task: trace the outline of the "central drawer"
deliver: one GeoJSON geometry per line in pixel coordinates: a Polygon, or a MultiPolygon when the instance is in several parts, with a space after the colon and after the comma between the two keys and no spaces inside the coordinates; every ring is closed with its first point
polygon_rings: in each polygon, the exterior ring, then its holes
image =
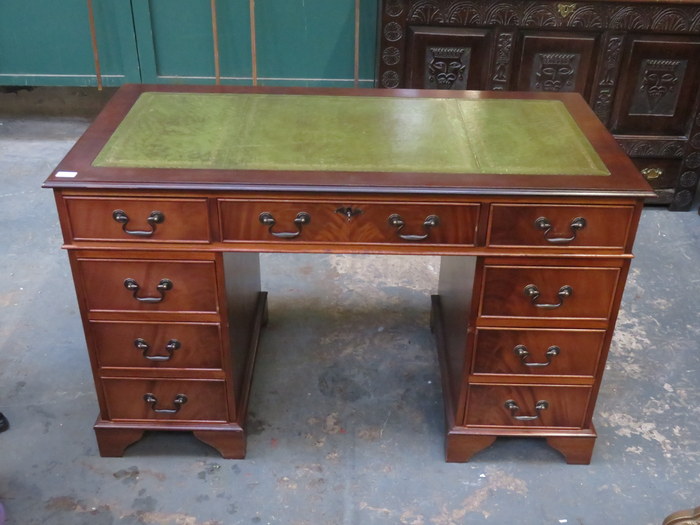
{"type": "Polygon", "coordinates": [[[102,382],[110,420],[154,420],[224,421],[228,420],[225,381],[205,380],[152,380],[103,378],[102,382]]]}
{"type": "Polygon", "coordinates": [[[164,323],[90,321],[90,339],[101,368],[125,368],[130,367],[222,369],[220,325],[213,323],[164,323]]]}
{"type": "Polygon", "coordinates": [[[222,238],[225,242],[247,241],[266,242],[288,242],[380,244],[444,244],[474,246],[480,204],[471,203],[463,204],[414,203],[370,201],[337,202],[293,200],[288,201],[220,199],[219,203],[222,238]]]}
{"type": "Polygon", "coordinates": [[[87,304],[89,311],[116,312],[142,311],[167,312],[217,313],[218,309],[215,265],[214,261],[185,261],[138,259],[114,259],[78,258],[77,261],[84,285],[87,304]]]}

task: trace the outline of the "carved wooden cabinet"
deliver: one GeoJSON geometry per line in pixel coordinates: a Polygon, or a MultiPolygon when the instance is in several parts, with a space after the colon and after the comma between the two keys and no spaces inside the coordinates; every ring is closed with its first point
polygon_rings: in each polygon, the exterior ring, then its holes
{"type": "Polygon", "coordinates": [[[687,210],[691,205],[697,188],[700,168],[700,1],[657,2],[613,2],[597,1],[573,2],[505,0],[381,0],[380,11],[377,86],[387,88],[452,89],[580,92],[657,192],[657,203],[670,204],[670,210],[687,210]]]}

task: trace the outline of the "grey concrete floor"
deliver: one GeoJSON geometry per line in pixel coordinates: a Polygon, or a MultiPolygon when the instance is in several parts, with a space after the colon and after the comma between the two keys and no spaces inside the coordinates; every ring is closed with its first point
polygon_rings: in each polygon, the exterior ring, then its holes
{"type": "Polygon", "coordinates": [[[40,189],[41,183],[86,127],[85,119],[0,118],[0,206],[2,278],[0,282],[0,409],[10,419],[11,429],[0,435],[0,499],[6,507],[9,524],[167,524],[190,525],[239,524],[461,524],[465,523],[578,524],[658,524],[671,512],[700,504],[700,217],[694,212],[676,213],[649,207],[643,214],[634,261],[595,416],[599,437],[590,466],[567,466],[560,455],[537,439],[502,439],[464,465],[443,462],[443,417],[436,355],[428,326],[429,294],[435,292],[439,259],[426,257],[263,254],[264,289],[270,291],[270,322],[264,334],[252,394],[247,460],[226,460],[187,433],[153,433],[127,450],[124,458],[100,458],[92,431],[97,405],[67,260],[50,191],[40,189]]]}

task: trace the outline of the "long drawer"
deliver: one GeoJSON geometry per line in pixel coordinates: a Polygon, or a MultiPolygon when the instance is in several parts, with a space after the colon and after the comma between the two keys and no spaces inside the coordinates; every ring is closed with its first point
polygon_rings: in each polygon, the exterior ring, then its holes
{"type": "Polygon", "coordinates": [[[471,373],[477,375],[492,375],[501,376],[510,375],[559,376],[585,376],[592,380],[596,372],[606,331],[600,330],[515,329],[503,328],[479,328],[476,333],[475,353],[471,373]]]}
{"type": "Polygon", "coordinates": [[[139,241],[162,242],[210,242],[208,205],[206,199],[186,198],[118,198],[71,196],[64,196],[71,237],[73,241],[139,241]]]}
{"type": "Polygon", "coordinates": [[[480,316],[494,318],[558,318],[607,320],[610,316],[615,292],[620,272],[620,268],[596,267],[533,266],[485,265],[483,276],[480,316]]]}
{"type": "Polygon", "coordinates": [[[465,421],[466,425],[499,427],[555,427],[582,428],[592,388],[585,386],[570,386],[476,385],[470,385],[468,389],[468,397],[465,421]]]}
{"type": "Polygon", "coordinates": [[[104,390],[109,419],[114,420],[167,420],[190,421],[224,421],[228,420],[225,381],[207,380],[163,380],[103,378],[101,382],[104,390]]]}
{"type": "Polygon", "coordinates": [[[295,200],[285,201],[219,199],[219,206],[222,236],[224,242],[248,241],[265,242],[294,241],[317,243],[443,244],[474,246],[479,204],[465,204],[366,202],[336,202],[295,200]]]}
{"type": "Polygon", "coordinates": [[[89,336],[101,368],[120,368],[137,367],[160,368],[221,369],[222,365],[220,329],[220,325],[215,323],[151,323],[141,322],[135,323],[116,321],[90,321],[89,336]]]}
{"type": "Polygon", "coordinates": [[[85,289],[87,305],[90,311],[98,311],[127,312],[132,311],[216,313],[218,309],[216,277],[214,261],[184,261],[166,260],[77,258],[85,289]]]}

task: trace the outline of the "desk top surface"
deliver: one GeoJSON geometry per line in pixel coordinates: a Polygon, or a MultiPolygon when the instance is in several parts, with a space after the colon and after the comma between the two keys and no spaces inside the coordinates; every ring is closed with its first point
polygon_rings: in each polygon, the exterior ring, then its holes
{"type": "Polygon", "coordinates": [[[51,187],[78,187],[227,190],[324,191],[466,193],[556,193],[649,194],[649,187],[579,95],[567,94],[377,90],[147,86],[132,85],[122,87],[44,185],[51,187]]]}

